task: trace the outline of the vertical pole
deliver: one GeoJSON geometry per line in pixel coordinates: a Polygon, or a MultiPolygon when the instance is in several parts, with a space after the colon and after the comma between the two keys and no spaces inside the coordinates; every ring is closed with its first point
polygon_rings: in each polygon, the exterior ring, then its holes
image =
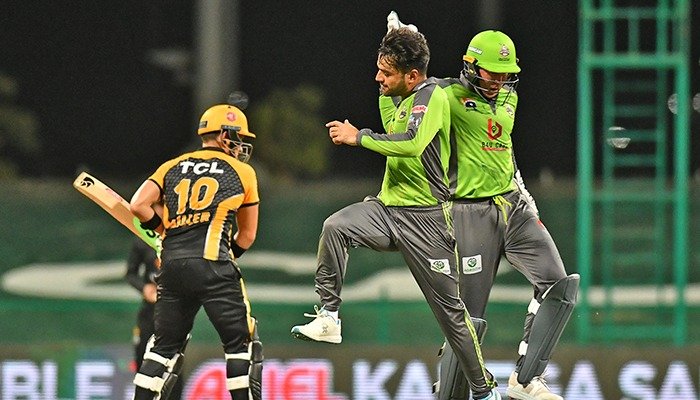
{"type": "MultiPolygon", "coordinates": [[[[602,192],[602,198],[598,204],[601,211],[600,228],[603,235],[599,243],[600,252],[598,268],[601,272],[601,285],[605,293],[602,316],[603,339],[607,344],[613,340],[614,322],[614,310],[612,298],[615,284],[614,271],[615,266],[614,247],[616,220],[616,209],[618,205],[611,195],[615,190],[615,172],[616,167],[614,150],[603,141],[601,142],[603,158],[602,192]]],[[[616,72],[616,67],[602,68],[603,85],[600,91],[603,107],[601,113],[602,129],[606,134],[608,128],[616,124],[616,90],[615,86],[616,72]]],[[[618,20],[612,17],[615,3],[611,0],[602,0],[600,5],[607,17],[602,21],[603,31],[602,51],[605,56],[614,55],[619,51],[617,41],[617,30],[618,20]]]]}
{"type": "Polygon", "coordinates": [[[677,29],[679,33],[675,55],[676,59],[676,69],[675,92],[677,96],[677,112],[674,118],[675,133],[674,138],[674,177],[674,239],[673,256],[676,291],[679,297],[675,308],[676,319],[674,337],[674,345],[679,346],[684,345],[687,339],[687,307],[685,299],[685,289],[687,284],[688,256],[688,198],[689,194],[688,183],[689,174],[690,122],[690,81],[688,60],[690,36],[690,27],[688,15],[690,15],[689,5],[686,0],[678,0],[677,5],[678,12],[677,29]]]}
{"type": "Polygon", "coordinates": [[[196,16],[195,27],[195,60],[194,64],[195,72],[194,102],[195,112],[198,114],[211,105],[225,102],[229,93],[238,89],[239,62],[241,58],[239,54],[239,0],[198,0],[195,5],[196,16]]]}
{"type": "Polygon", "coordinates": [[[590,16],[591,11],[590,0],[580,0],[579,42],[578,85],[578,103],[579,111],[577,121],[578,128],[577,143],[577,173],[578,179],[577,192],[577,226],[576,224],[578,246],[577,259],[577,268],[581,277],[581,287],[580,300],[577,307],[578,323],[578,337],[579,343],[584,344],[589,342],[591,333],[590,325],[590,307],[588,296],[591,280],[592,224],[593,215],[592,206],[593,151],[592,125],[593,111],[591,106],[592,98],[591,88],[592,82],[589,61],[592,44],[592,30],[590,16]]]}
{"type": "Polygon", "coordinates": [[[502,13],[503,5],[501,0],[477,0],[476,3],[477,16],[478,30],[489,29],[501,29],[502,27],[503,18],[502,13]]]}

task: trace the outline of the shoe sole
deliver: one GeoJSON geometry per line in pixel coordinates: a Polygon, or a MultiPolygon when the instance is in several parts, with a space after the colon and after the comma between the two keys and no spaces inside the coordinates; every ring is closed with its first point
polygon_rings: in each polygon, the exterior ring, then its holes
{"type": "Polygon", "coordinates": [[[506,388],[506,394],[510,400],[536,400],[536,398],[527,394],[515,393],[514,394],[512,389],[508,388],[507,390],[506,388]],[[515,396],[526,396],[524,397],[513,397],[515,396]]]}
{"type": "Polygon", "coordinates": [[[308,336],[304,334],[299,331],[292,331],[291,333],[293,337],[297,338],[298,339],[308,341],[323,342],[335,344],[340,344],[342,341],[342,337],[315,338],[308,336]]]}

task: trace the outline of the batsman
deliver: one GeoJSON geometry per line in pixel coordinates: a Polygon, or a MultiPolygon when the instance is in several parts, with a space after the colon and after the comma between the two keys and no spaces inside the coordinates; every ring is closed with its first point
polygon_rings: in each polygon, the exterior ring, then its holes
{"type": "MultiPolygon", "coordinates": [[[[485,309],[501,257],[505,258],[532,283],[533,297],[528,306],[515,369],[510,376],[506,392],[512,399],[531,400],[562,400],[562,396],[552,393],[542,376],[576,303],[579,281],[578,274],[567,275],[556,245],[541,220],[533,198],[525,187],[515,162],[512,138],[518,99],[515,89],[520,71],[514,43],[504,32],[489,30],[479,33],[472,38],[463,57],[463,68],[458,78],[441,79],[439,84],[447,92],[450,106],[452,155],[450,178],[460,277],[460,295],[482,336],[486,330],[485,309]]],[[[439,380],[435,386],[439,400],[465,400],[469,398],[468,384],[447,342],[441,351],[439,380]]],[[[380,96],[380,110],[384,116],[396,107],[391,98],[380,96]]],[[[393,11],[388,18],[388,30],[403,25],[393,11]]]]}
{"type": "Polygon", "coordinates": [[[197,312],[202,306],[219,335],[224,352],[226,365],[226,386],[233,400],[262,400],[262,345],[258,337],[256,320],[250,316],[250,305],[241,273],[235,261],[253,244],[257,234],[259,207],[258,185],[255,171],[247,162],[254,147],[248,141],[256,136],[248,130],[247,118],[240,109],[230,104],[218,104],[206,110],[200,120],[198,132],[203,144],[200,149],[183,154],[164,163],[140,186],[131,201],[131,211],[140,221],[143,228],[163,233],[162,267],[155,279],[157,284],[157,300],[155,304],[155,333],[145,353],[143,362],[134,379],[136,400],[166,400],[182,368],[185,351],[197,312]],[[163,204],[162,216],[157,213],[154,204],[163,204]]]}

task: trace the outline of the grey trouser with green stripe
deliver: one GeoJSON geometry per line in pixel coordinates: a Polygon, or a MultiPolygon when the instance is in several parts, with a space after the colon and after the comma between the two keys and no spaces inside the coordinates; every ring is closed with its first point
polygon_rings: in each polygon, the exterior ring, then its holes
{"type": "Polygon", "coordinates": [[[324,308],[330,311],[337,311],[341,302],[341,291],[347,263],[348,248],[366,247],[378,251],[400,251],[416,281],[448,342],[455,351],[465,374],[469,378],[472,391],[477,394],[488,392],[494,385],[492,375],[486,371],[475,331],[463,302],[459,297],[454,238],[449,204],[430,207],[386,207],[377,198],[369,197],[362,202],[352,204],[338,211],[325,220],[318,248],[318,263],[315,280],[315,287],[324,308]]]}
{"type": "MultiPolygon", "coordinates": [[[[551,236],[540,220],[535,210],[527,202],[525,197],[517,189],[500,196],[478,200],[455,200],[453,207],[453,212],[460,270],[460,296],[473,317],[483,318],[487,303],[501,257],[505,257],[532,284],[534,291],[534,301],[541,303],[544,292],[555,283],[567,276],[561,257],[551,236]]],[[[527,313],[522,344],[528,342],[533,314],[527,313]]]]}

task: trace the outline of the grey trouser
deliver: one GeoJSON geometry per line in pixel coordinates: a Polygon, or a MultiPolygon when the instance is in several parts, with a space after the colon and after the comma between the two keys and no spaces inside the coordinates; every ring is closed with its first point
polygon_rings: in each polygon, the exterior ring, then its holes
{"type": "Polygon", "coordinates": [[[493,386],[491,374],[486,371],[475,331],[463,302],[459,297],[454,238],[449,204],[431,207],[386,207],[378,199],[369,197],[363,202],[352,204],[338,211],[325,220],[318,248],[318,263],[314,285],[324,308],[330,311],[338,310],[341,302],[340,296],[347,264],[348,248],[366,247],[378,251],[400,251],[439,324],[440,328],[457,355],[463,371],[470,381],[473,393],[484,393],[493,386]]]}
{"type": "Polygon", "coordinates": [[[485,309],[501,257],[503,256],[533,285],[535,298],[541,302],[541,296],[551,285],[567,276],[561,257],[551,236],[535,212],[517,189],[504,195],[478,201],[455,201],[453,205],[453,214],[460,269],[460,296],[467,306],[471,316],[483,318],[485,309]]]}

